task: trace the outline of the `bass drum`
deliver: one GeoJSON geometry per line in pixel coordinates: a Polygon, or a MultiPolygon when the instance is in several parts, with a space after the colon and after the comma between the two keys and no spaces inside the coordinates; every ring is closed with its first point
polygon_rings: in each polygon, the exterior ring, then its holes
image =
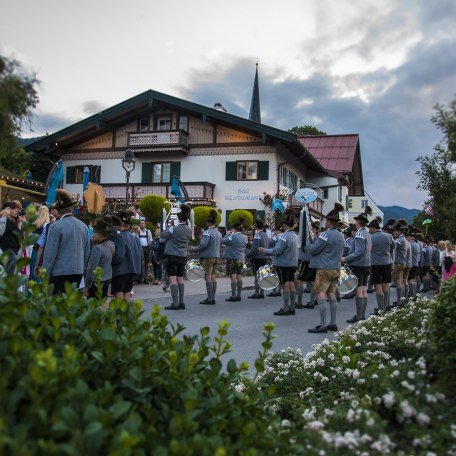
{"type": "Polygon", "coordinates": [[[192,259],[192,260],[187,261],[185,268],[186,272],[186,276],[189,281],[193,282],[197,282],[203,279],[205,275],[205,272],[203,267],[200,261],[196,259],[192,259]]]}
{"type": "Polygon", "coordinates": [[[356,276],[352,274],[351,270],[346,266],[342,266],[340,270],[340,276],[337,284],[337,288],[339,292],[342,296],[352,292],[357,288],[358,284],[358,280],[356,276]]]}
{"type": "Polygon", "coordinates": [[[267,291],[276,288],[279,284],[279,278],[274,269],[272,265],[264,265],[258,269],[256,277],[257,277],[258,283],[260,288],[267,291]]]}

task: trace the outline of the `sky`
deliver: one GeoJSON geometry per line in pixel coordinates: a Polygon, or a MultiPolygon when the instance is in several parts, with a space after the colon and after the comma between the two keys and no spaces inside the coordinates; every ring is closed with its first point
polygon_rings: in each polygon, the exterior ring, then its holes
{"type": "Polygon", "coordinates": [[[4,0],[0,7],[0,54],[19,60],[27,71],[35,74],[39,80],[39,103],[33,123],[33,131],[24,131],[24,136],[35,136],[56,131],[101,110],[150,89],[209,106],[219,101],[233,114],[248,117],[256,62],[259,66],[262,123],[286,130],[296,125],[313,125],[330,134],[359,133],[365,189],[378,204],[421,208],[427,195],[417,190],[417,157],[430,154],[442,136],[430,120],[436,103],[446,105],[456,94],[456,2],[452,0],[288,0],[173,1],[135,0],[128,2],[117,0],[4,0]]]}

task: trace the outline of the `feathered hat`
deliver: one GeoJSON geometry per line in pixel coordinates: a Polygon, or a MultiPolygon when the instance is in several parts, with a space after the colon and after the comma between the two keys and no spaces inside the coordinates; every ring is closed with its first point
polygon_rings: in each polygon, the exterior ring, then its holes
{"type": "Polygon", "coordinates": [[[208,219],[208,223],[215,224],[216,224],[218,216],[218,211],[214,209],[211,209],[209,213],[208,219]]]}
{"type": "Polygon", "coordinates": [[[321,229],[320,222],[318,219],[317,221],[313,221],[311,224],[312,228],[316,229],[318,231],[322,230],[321,229]]]}
{"type": "Polygon", "coordinates": [[[396,221],[394,220],[396,219],[389,219],[383,226],[384,231],[388,231],[388,232],[392,231],[392,228],[396,221]]]}
{"type": "Polygon", "coordinates": [[[190,218],[191,210],[190,206],[185,203],[180,205],[180,211],[177,215],[178,219],[181,221],[186,221],[190,218]]]}
{"type": "Polygon", "coordinates": [[[367,224],[368,222],[368,215],[371,215],[372,213],[372,209],[370,206],[366,205],[365,209],[364,207],[364,212],[363,212],[357,216],[354,217],[355,220],[361,221],[367,224]]]}
{"type": "Polygon", "coordinates": [[[367,226],[370,227],[377,229],[380,229],[380,223],[382,223],[382,217],[378,216],[376,218],[370,222],[367,226]]]}
{"type": "Polygon", "coordinates": [[[293,227],[295,225],[295,221],[294,212],[291,210],[286,210],[284,214],[285,216],[284,222],[283,223],[289,227],[293,227]]]}
{"type": "Polygon", "coordinates": [[[392,230],[396,231],[400,231],[407,232],[408,228],[408,222],[404,219],[400,219],[396,221],[396,223],[392,226],[392,230]]]}
{"type": "Polygon", "coordinates": [[[105,218],[101,219],[96,219],[93,228],[94,231],[106,236],[111,236],[112,234],[112,228],[113,228],[112,224],[108,222],[109,221],[105,218]]]}
{"type": "Polygon", "coordinates": [[[60,209],[66,208],[74,206],[75,203],[68,192],[66,190],[62,189],[57,189],[56,194],[55,209],[59,210],[60,209]]]}
{"type": "Polygon", "coordinates": [[[255,222],[255,227],[261,230],[264,228],[264,224],[263,220],[257,219],[255,222]]]}
{"type": "Polygon", "coordinates": [[[127,224],[125,225],[131,224],[131,219],[134,214],[135,213],[131,210],[120,210],[122,211],[118,211],[116,215],[121,220],[123,224],[127,224]]]}
{"type": "Polygon", "coordinates": [[[343,212],[344,210],[344,206],[341,204],[337,202],[334,205],[334,209],[329,212],[326,216],[326,219],[331,221],[338,222],[340,221],[340,212],[343,212]]]}

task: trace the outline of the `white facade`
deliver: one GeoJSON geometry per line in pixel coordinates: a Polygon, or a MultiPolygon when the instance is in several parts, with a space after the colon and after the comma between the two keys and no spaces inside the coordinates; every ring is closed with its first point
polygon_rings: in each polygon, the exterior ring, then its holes
{"type": "Polygon", "coordinates": [[[372,215],[369,215],[369,220],[375,219],[375,217],[380,216],[383,220],[384,214],[379,208],[374,200],[370,196],[366,191],[365,194],[361,196],[350,196],[349,199],[350,202],[349,213],[350,220],[352,221],[354,217],[358,215],[363,212],[366,206],[370,206],[372,210],[372,215]]]}

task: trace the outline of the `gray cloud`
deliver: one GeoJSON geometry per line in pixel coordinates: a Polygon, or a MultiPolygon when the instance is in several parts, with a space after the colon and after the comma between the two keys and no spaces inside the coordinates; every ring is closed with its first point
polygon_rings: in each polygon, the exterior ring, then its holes
{"type": "Polygon", "coordinates": [[[89,116],[90,115],[97,113],[101,111],[105,108],[104,104],[97,100],[88,100],[83,103],[82,108],[84,113],[89,116]]]}

